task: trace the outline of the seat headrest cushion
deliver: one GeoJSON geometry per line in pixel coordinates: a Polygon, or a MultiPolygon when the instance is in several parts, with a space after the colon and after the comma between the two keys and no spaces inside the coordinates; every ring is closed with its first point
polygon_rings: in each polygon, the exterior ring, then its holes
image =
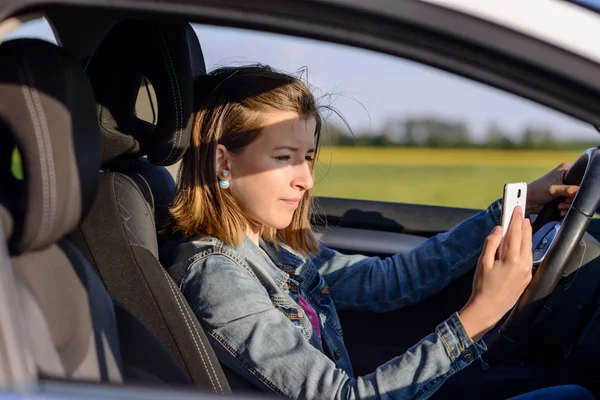
{"type": "Polygon", "coordinates": [[[96,121],[95,102],[92,90],[84,70],[66,51],[50,43],[36,39],[17,39],[0,44],[0,137],[2,145],[0,152],[0,201],[12,216],[14,226],[10,246],[12,252],[21,252],[41,249],[57,241],[75,228],[84,217],[91,206],[96,194],[100,164],[100,137],[96,121]],[[17,176],[10,170],[15,146],[18,150],[22,161],[23,176],[17,176]]]}
{"type": "Polygon", "coordinates": [[[198,40],[191,26],[186,23],[167,23],[131,20],[125,20],[116,25],[104,39],[89,61],[86,70],[91,80],[98,104],[98,116],[103,145],[103,167],[111,167],[127,160],[132,160],[145,155],[151,163],[157,165],[172,165],[182,157],[189,144],[192,126],[192,83],[194,73],[204,73],[204,62],[198,40]],[[135,111],[136,102],[143,76],[147,78],[154,88],[157,100],[157,120],[155,125],[137,117],[135,111]]]}

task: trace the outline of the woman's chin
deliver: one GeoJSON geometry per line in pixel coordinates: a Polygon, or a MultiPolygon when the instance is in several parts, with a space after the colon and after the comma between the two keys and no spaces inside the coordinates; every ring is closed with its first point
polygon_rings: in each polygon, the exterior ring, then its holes
{"type": "Polygon", "coordinates": [[[290,218],[283,218],[273,221],[271,221],[271,223],[264,224],[266,225],[277,230],[281,230],[285,229],[291,225],[292,219],[290,218]]]}

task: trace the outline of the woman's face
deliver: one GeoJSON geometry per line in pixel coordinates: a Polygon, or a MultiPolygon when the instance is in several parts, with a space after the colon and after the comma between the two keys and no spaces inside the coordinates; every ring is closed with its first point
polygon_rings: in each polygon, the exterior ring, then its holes
{"type": "Polygon", "coordinates": [[[254,141],[237,154],[228,153],[223,146],[219,146],[217,152],[217,170],[220,174],[226,169],[230,175],[230,190],[248,217],[257,222],[272,228],[282,229],[288,226],[305,192],[313,187],[313,178],[311,168],[311,163],[315,155],[314,139],[316,126],[316,120],[312,117],[300,116],[297,112],[274,111],[264,114],[264,122],[262,131],[254,141]]]}

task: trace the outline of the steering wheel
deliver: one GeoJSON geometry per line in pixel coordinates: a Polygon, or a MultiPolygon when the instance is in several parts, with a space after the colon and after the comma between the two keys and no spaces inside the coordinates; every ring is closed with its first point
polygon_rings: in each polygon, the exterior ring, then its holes
{"type": "MultiPolygon", "coordinates": [[[[531,281],[517,303],[489,343],[489,349],[482,357],[486,364],[494,366],[500,363],[507,355],[516,350],[527,336],[531,329],[531,325],[540,312],[547,299],[552,293],[562,277],[584,234],[594,214],[600,205],[600,147],[593,147],[581,154],[564,176],[563,183],[571,185],[579,185],[580,188],[570,208],[560,224],[554,224],[552,237],[548,242],[544,256],[531,281]]],[[[538,215],[533,225],[534,234],[550,222],[561,220],[560,213],[557,207],[565,198],[558,198],[545,205],[538,215]]]]}

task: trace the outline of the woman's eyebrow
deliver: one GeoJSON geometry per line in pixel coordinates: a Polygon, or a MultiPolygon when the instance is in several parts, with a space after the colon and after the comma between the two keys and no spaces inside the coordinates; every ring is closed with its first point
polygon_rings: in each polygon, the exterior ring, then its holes
{"type": "MultiPolygon", "coordinates": [[[[298,151],[300,150],[296,147],[285,145],[283,146],[279,146],[273,149],[276,150],[287,150],[294,151],[298,151]]],[[[315,149],[313,148],[309,148],[311,149],[307,150],[307,153],[314,153],[315,151],[315,149]]]]}

